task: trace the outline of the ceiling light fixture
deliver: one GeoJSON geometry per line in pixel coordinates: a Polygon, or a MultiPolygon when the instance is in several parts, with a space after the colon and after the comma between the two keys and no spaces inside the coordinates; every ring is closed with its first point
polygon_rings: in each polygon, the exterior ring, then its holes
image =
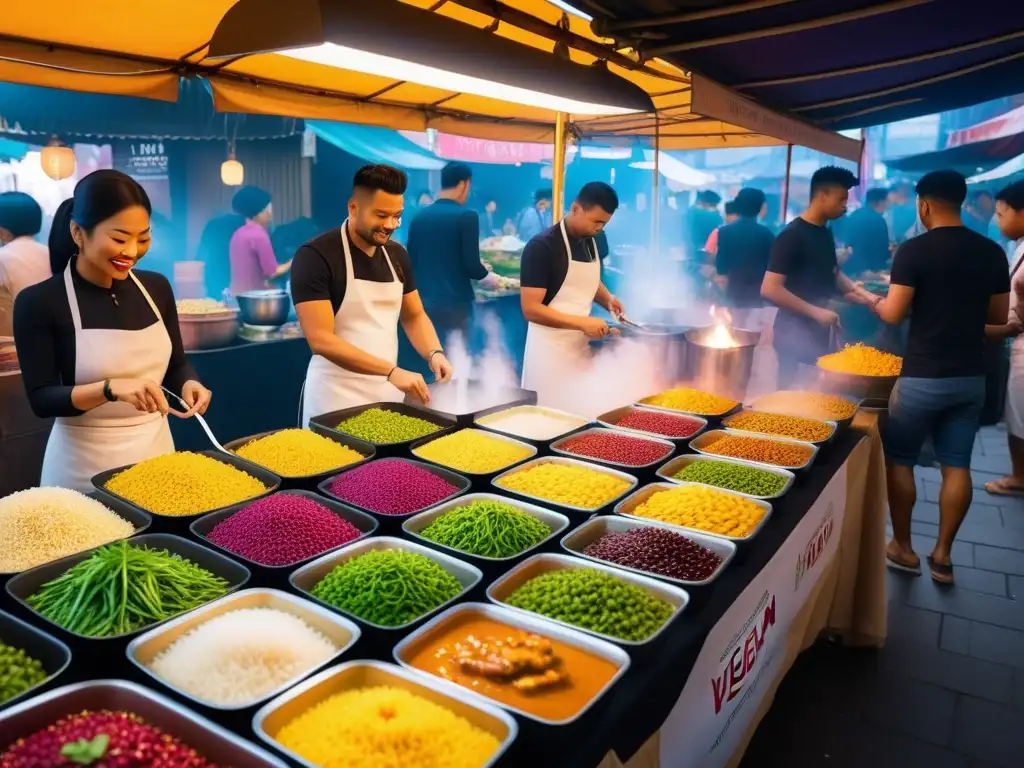
{"type": "Polygon", "coordinates": [[[396,0],[376,0],[372,3],[341,0],[239,0],[223,17],[214,34],[208,51],[211,60],[272,52],[323,65],[433,87],[447,92],[472,94],[508,102],[579,115],[610,115],[653,111],[654,106],[647,92],[600,66],[585,66],[396,0]]]}

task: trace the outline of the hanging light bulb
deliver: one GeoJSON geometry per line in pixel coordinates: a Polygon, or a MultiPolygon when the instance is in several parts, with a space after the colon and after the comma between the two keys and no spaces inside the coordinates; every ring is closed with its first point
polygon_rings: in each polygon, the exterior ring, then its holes
{"type": "Polygon", "coordinates": [[[231,186],[241,186],[244,181],[244,166],[236,159],[233,151],[229,153],[229,157],[221,166],[221,178],[224,185],[231,186]]]}
{"type": "Polygon", "coordinates": [[[76,167],[76,159],[73,149],[63,144],[56,137],[52,137],[47,146],[42,149],[40,155],[40,160],[43,171],[50,179],[59,180],[69,178],[74,175],[76,167]]]}

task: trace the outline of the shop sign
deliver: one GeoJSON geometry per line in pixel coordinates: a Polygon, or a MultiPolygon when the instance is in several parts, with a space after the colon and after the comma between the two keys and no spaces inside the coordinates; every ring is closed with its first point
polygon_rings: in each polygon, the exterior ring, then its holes
{"type": "Polygon", "coordinates": [[[127,142],[119,143],[114,146],[113,163],[115,168],[139,180],[159,180],[168,178],[169,158],[162,141],[152,141],[150,142],[127,142]]]}
{"type": "Polygon", "coordinates": [[[739,596],[708,635],[679,699],[662,727],[660,737],[660,764],[677,768],[718,768],[727,765],[780,670],[784,659],[792,623],[808,599],[826,567],[839,550],[836,529],[840,530],[845,512],[847,485],[847,464],[843,465],[762,571],[739,596]]]}

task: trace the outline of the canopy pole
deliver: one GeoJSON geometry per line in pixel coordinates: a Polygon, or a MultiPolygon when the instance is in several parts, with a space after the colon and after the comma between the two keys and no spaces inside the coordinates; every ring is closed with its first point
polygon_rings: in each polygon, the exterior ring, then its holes
{"type": "Polygon", "coordinates": [[[793,145],[790,142],[787,147],[785,175],[784,180],[781,199],[781,211],[780,215],[781,221],[781,225],[785,226],[787,222],[786,220],[788,209],[792,156],[793,145]]]}
{"type": "Polygon", "coordinates": [[[564,216],[565,163],[567,114],[559,111],[556,115],[554,145],[554,150],[552,174],[552,221],[557,222],[564,216]]]}
{"type": "Polygon", "coordinates": [[[654,173],[651,204],[652,208],[651,219],[651,250],[653,258],[657,258],[660,253],[660,139],[660,119],[656,116],[655,127],[654,154],[653,174],[654,173]]]}

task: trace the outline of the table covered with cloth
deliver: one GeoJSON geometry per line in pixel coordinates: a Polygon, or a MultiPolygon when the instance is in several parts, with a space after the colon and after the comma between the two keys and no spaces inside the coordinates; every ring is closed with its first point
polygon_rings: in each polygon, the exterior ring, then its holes
{"type": "Polygon", "coordinates": [[[745,562],[731,565],[699,616],[676,627],[676,635],[666,638],[667,648],[647,649],[610,700],[604,722],[589,724],[592,740],[612,744],[602,760],[588,754],[589,764],[605,768],[718,768],[737,768],[758,725],[769,710],[779,685],[801,652],[823,635],[834,636],[850,646],[881,647],[886,639],[885,527],[886,523],[885,472],[876,412],[860,411],[850,429],[776,507],[775,524],[765,528],[745,562]],[[826,491],[845,502],[845,510],[829,537],[814,514],[826,515],[813,497],[826,491]],[[812,570],[818,571],[813,587],[802,590],[798,604],[783,608],[782,595],[792,595],[812,570]],[[775,597],[774,623],[764,628],[765,594],[775,597]],[[732,690],[726,669],[736,660],[732,690]],[[728,641],[738,637],[739,654],[729,650],[728,641]],[[716,647],[714,635],[729,639],[716,647]],[[832,485],[842,473],[846,478],[838,487],[832,485]],[[681,671],[690,668],[684,688],[681,671]],[[664,724],[650,736],[653,723],[664,724]]]}

